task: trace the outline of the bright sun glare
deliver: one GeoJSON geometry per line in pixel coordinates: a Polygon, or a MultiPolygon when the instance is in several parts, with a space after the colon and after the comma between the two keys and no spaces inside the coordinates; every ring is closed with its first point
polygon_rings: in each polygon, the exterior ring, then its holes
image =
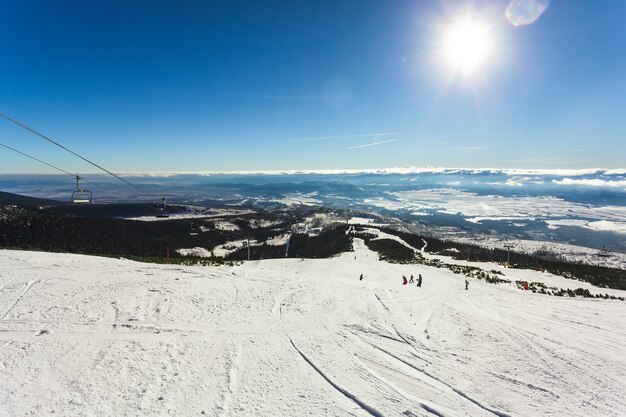
{"type": "Polygon", "coordinates": [[[493,39],[488,27],[481,22],[471,18],[464,18],[451,24],[444,29],[442,50],[444,59],[447,66],[464,75],[470,75],[485,67],[493,51],[493,39]]]}

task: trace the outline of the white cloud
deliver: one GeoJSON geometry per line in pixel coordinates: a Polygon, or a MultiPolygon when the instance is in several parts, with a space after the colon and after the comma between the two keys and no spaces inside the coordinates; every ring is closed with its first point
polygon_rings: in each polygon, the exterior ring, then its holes
{"type": "Polygon", "coordinates": [[[513,186],[518,187],[523,186],[523,183],[521,181],[510,178],[506,180],[505,185],[508,186],[513,186]]]}
{"type": "Polygon", "coordinates": [[[319,141],[323,141],[337,139],[357,138],[366,137],[394,136],[401,135],[401,132],[386,132],[382,133],[375,133],[357,134],[349,135],[329,136],[313,137],[297,139],[288,140],[285,142],[296,142],[319,141]]]}
{"type": "Polygon", "coordinates": [[[314,169],[292,170],[261,170],[239,171],[165,171],[143,172],[121,172],[117,174],[123,175],[157,177],[164,177],[180,175],[218,175],[222,174],[233,175],[282,175],[305,174],[326,174],[330,175],[349,174],[471,174],[500,174],[512,176],[525,176],[529,175],[538,176],[552,176],[565,177],[591,175],[626,175],[626,168],[618,169],[603,169],[599,168],[581,169],[514,169],[492,168],[457,168],[435,167],[430,166],[422,167],[396,167],[365,169],[314,169]]]}
{"type": "Polygon", "coordinates": [[[626,180],[606,180],[598,178],[592,179],[579,179],[565,178],[560,180],[553,180],[552,182],[555,184],[569,186],[582,186],[601,187],[618,188],[622,188],[626,189],[626,180]]]}
{"type": "Polygon", "coordinates": [[[376,142],[364,144],[350,147],[345,148],[347,149],[354,149],[366,147],[379,145],[383,144],[397,141],[397,139],[391,139],[389,140],[388,140],[376,142]]]}

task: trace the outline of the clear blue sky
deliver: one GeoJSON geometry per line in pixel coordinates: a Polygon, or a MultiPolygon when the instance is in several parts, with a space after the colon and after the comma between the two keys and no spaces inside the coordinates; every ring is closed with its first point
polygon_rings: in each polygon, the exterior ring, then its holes
{"type": "MultiPolygon", "coordinates": [[[[308,1],[126,1],[60,1],[3,0],[0,16],[0,109],[115,171],[164,171],[365,168],[405,166],[568,168],[599,167],[613,168],[626,166],[626,1],[553,0],[535,24],[516,28],[505,18],[506,1],[308,1]],[[459,77],[435,60],[443,26],[468,11],[488,24],[496,51],[489,65],[474,78],[459,77]]],[[[0,119],[0,141],[72,171],[95,172],[90,167],[0,119]]],[[[53,172],[48,168],[0,148],[0,172],[53,172]]]]}

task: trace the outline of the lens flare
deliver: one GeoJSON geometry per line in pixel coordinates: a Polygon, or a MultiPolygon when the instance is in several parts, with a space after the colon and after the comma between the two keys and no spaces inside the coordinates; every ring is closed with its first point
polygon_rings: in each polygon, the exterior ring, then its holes
{"type": "Polygon", "coordinates": [[[505,14],[508,20],[515,26],[524,26],[532,24],[539,19],[539,18],[546,10],[549,4],[549,0],[511,0],[508,5],[505,14]]]}

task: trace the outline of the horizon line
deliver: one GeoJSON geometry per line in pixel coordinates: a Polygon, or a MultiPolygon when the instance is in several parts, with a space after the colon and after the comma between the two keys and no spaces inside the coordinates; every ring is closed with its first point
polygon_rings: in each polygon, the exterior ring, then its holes
{"type": "MultiPolygon", "coordinates": [[[[430,173],[437,174],[472,173],[496,173],[514,175],[546,175],[569,176],[591,175],[602,173],[606,175],[626,175],[626,168],[600,168],[596,167],[584,168],[498,168],[488,167],[480,168],[458,167],[411,166],[409,167],[367,168],[357,169],[288,169],[266,170],[219,170],[211,171],[207,170],[177,171],[115,171],[117,175],[128,176],[163,177],[185,175],[198,175],[202,176],[217,175],[306,175],[317,174],[321,175],[390,174],[411,174],[430,173]]],[[[21,175],[64,176],[64,174],[50,173],[30,173],[0,172],[0,176],[21,175]]],[[[83,175],[107,176],[109,175],[99,172],[84,172],[83,175]]]]}

